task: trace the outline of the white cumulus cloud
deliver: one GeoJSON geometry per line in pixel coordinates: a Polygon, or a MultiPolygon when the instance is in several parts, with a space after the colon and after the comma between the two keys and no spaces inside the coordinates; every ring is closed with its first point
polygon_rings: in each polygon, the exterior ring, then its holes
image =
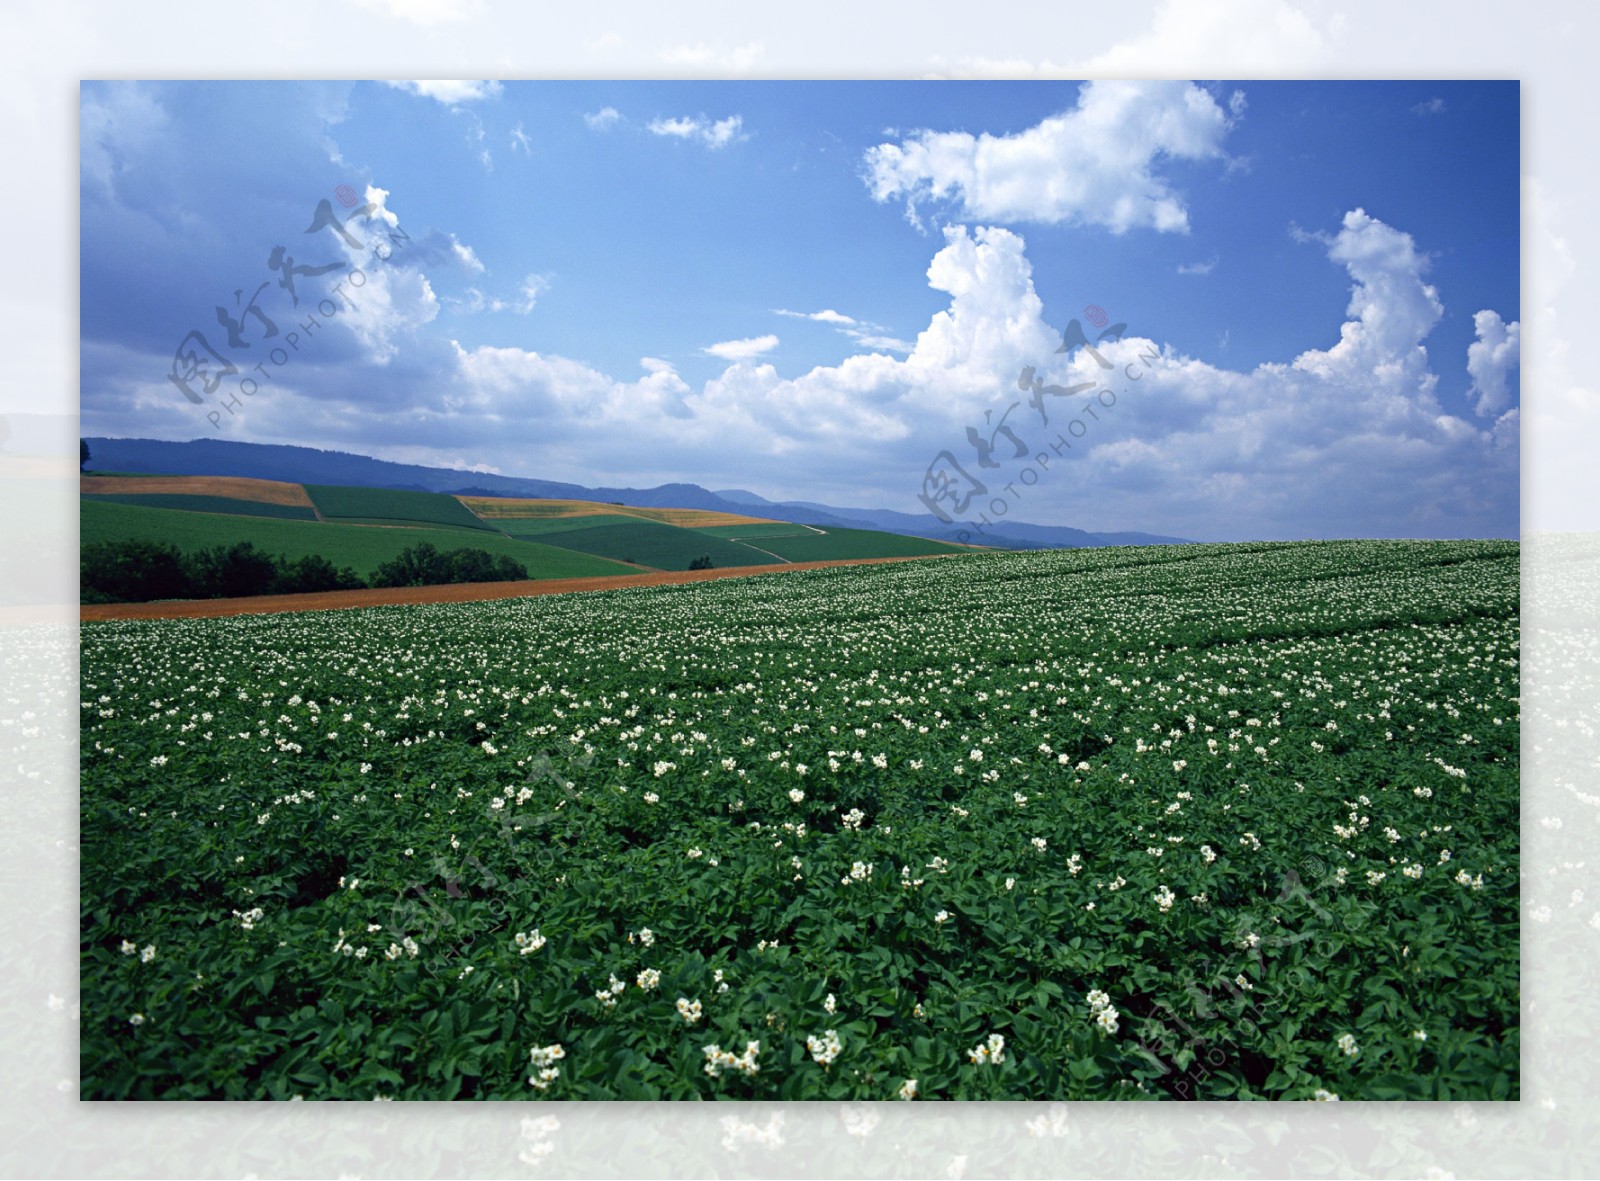
{"type": "Polygon", "coordinates": [[[466,270],[473,273],[483,273],[486,268],[471,246],[460,242],[453,233],[448,235],[453,255],[466,270]]]}
{"type": "Polygon", "coordinates": [[[703,350],[706,354],[730,361],[740,361],[755,357],[770,351],[778,346],[779,338],[771,333],[757,337],[720,342],[709,346],[703,350]]]}
{"type": "Polygon", "coordinates": [[[1481,310],[1473,316],[1477,338],[1468,348],[1467,368],[1472,380],[1471,394],[1477,395],[1476,413],[1480,415],[1494,414],[1506,408],[1518,393],[1516,375],[1520,367],[1520,322],[1505,323],[1496,311],[1481,310]]]}
{"type": "Polygon", "coordinates": [[[703,116],[695,117],[656,118],[646,126],[651,133],[660,136],[685,140],[698,140],[711,149],[719,149],[746,136],[741,133],[742,117],[736,115],[713,122],[703,116]]]}
{"type": "Polygon", "coordinates": [[[586,113],[583,117],[588,127],[594,130],[606,130],[620,121],[622,117],[619,111],[615,107],[607,106],[593,113],[586,113]]]}
{"type": "Polygon", "coordinates": [[[866,182],[875,200],[904,199],[908,218],[918,222],[917,205],[935,201],[951,202],[966,217],[1001,222],[1078,223],[1104,226],[1117,233],[1144,226],[1165,232],[1187,232],[1189,219],[1183,201],[1158,172],[1161,159],[1203,160],[1224,157],[1222,143],[1231,121],[1210,93],[1190,82],[1085,82],[1076,106],[1013,135],[921,130],[899,142],[876,145],[866,153],[866,182]]]}
{"type": "Polygon", "coordinates": [[[527,276],[519,288],[517,297],[508,299],[487,295],[477,287],[468,288],[466,298],[452,301],[459,309],[469,313],[487,312],[509,312],[525,316],[533,311],[539,298],[551,285],[551,275],[532,273],[527,276]]]}
{"type": "Polygon", "coordinates": [[[774,314],[831,325],[835,330],[863,348],[873,351],[909,353],[915,346],[911,343],[887,334],[888,330],[882,325],[857,319],[829,308],[809,313],[780,308],[774,309],[774,314]]]}
{"type": "Polygon", "coordinates": [[[825,309],[814,313],[799,312],[786,309],[774,309],[775,314],[791,317],[844,326],[851,326],[857,323],[855,319],[831,309],[825,309]]]}
{"type": "Polygon", "coordinates": [[[1421,342],[1444,313],[1436,290],[1421,279],[1428,266],[1410,235],[1389,226],[1358,208],[1345,214],[1340,232],[1327,241],[1329,258],[1345,267],[1355,282],[1339,342],[1326,351],[1310,350],[1296,359],[1295,367],[1324,375],[1393,372],[1397,364],[1426,368],[1426,355],[1421,342]]]}

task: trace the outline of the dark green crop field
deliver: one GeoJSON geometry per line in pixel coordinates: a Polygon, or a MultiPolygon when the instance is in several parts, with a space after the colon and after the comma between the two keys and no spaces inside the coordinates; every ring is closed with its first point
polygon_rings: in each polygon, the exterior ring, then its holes
{"type": "Polygon", "coordinates": [[[308,507],[209,495],[113,493],[109,494],[85,494],[82,499],[87,501],[196,512],[311,521],[316,520],[315,512],[308,507]]]}
{"type": "Polygon", "coordinates": [[[703,536],[706,530],[685,528],[647,521],[619,518],[613,523],[540,534],[541,538],[551,545],[664,570],[686,571],[696,559],[709,556],[713,565],[721,568],[778,564],[778,559],[749,547],[713,536],[703,536]]]}
{"type": "Polygon", "coordinates": [[[493,530],[452,496],[418,491],[306,484],[304,489],[325,519],[348,519],[382,523],[406,523],[450,525],[481,530],[493,530]]]}
{"type": "Polygon", "coordinates": [[[521,600],[218,619],[84,624],[81,629],[80,1086],[83,1099],[1479,1100],[1520,1098],[1519,547],[1515,542],[1354,542],[1006,552],[521,600]]]}
{"type": "Polygon", "coordinates": [[[817,530],[802,525],[785,522],[761,522],[730,525],[712,526],[696,529],[697,532],[728,539],[750,538],[759,542],[761,538],[799,536],[817,536],[817,530]]]}
{"type": "Polygon", "coordinates": [[[937,541],[880,532],[829,527],[823,536],[807,532],[796,536],[772,536],[752,540],[755,544],[793,562],[858,558],[894,557],[960,553],[972,553],[970,549],[937,541]]]}

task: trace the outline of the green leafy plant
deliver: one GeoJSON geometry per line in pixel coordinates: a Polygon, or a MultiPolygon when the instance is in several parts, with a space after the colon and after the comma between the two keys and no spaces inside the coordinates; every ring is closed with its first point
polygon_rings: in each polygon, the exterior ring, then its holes
{"type": "Polygon", "coordinates": [[[1500,542],[1334,542],[1068,551],[826,570],[569,596],[231,619],[85,624],[82,631],[81,1069],[86,1098],[727,1099],[1493,1099],[1518,1097],[1518,546],[1500,542]]]}

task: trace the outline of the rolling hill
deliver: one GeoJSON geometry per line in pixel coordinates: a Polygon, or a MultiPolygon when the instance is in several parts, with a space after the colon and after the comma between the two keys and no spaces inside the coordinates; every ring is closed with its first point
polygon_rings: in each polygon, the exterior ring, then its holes
{"type": "Polygon", "coordinates": [[[150,540],[168,542],[185,553],[247,541],[266,552],[293,560],[312,555],[324,556],[337,567],[349,567],[369,579],[377,567],[398,557],[406,548],[428,542],[440,550],[474,547],[524,563],[532,579],[569,578],[636,573],[638,569],[597,556],[484,531],[476,532],[427,526],[379,526],[244,516],[85,500],[81,507],[80,534],[82,545],[103,541],[150,540]]]}
{"type": "Polygon", "coordinates": [[[315,554],[366,579],[406,550],[426,542],[438,550],[477,549],[521,563],[533,579],[575,578],[657,571],[774,566],[805,562],[962,553],[964,547],[877,531],[801,526],[737,513],[678,507],[632,507],[593,500],[461,497],[409,489],[296,483],[235,476],[85,476],[80,477],[82,543],[147,541],[170,544],[185,554],[245,543],[290,562],[315,554]]]}
{"type": "Polygon", "coordinates": [[[1181,543],[1188,539],[1138,532],[1094,533],[1073,528],[1006,520],[1002,527],[962,539],[960,528],[942,523],[931,515],[793,501],[775,502],[741,489],[715,493],[692,483],[671,483],[648,489],[590,487],[564,482],[395,463],[353,454],[293,446],[243,443],[208,439],[178,442],[137,439],[89,438],[93,457],[88,470],[214,476],[243,476],[294,483],[340,485],[455,494],[471,498],[533,498],[607,503],[613,507],[699,510],[818,526],[881,531],[954,543],[967,542],[1009,549],[1060,548],[1181,543]]]}

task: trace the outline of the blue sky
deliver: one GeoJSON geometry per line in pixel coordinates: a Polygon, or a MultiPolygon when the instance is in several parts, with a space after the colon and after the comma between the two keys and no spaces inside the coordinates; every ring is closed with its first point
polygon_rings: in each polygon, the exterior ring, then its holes
{"type": "Polygon", "coordinates": [[[972,82],[84,83],[81,94],[81,409],[84,434],[293,443],[508,474],[640,487],[677,480],[783,497],[925,512],[929,468],[943,452],[987,488],[949,516],[969,520],[998,497],[1014,518],[1097,530],[1138,529],[1206,539],[1515,535],[1518,523],[1519,356],[1519,86],[1514,82],[972,82]],[[1028,405],[1016,382],[1024,365],[1060,387],[1105,376],[1089,353],[1056,354],[1063,329],[1094,305],[1128,330],[1101,346],[1116,404],[1083,421],[1079,395],[1028,405]],[[192,328],[238,369],[192,404],[170,378],[176,350],[192,328]],[[339,186],[372,216],[351,223],[352,247],[327,228],[305,233],[319,202],[348,217],[339,186]],[[296,277],[297,309],[266,262],[279,245],[299,264],[340,270],[296,277]],[[245,316],[233,349],[214,309],[241,307],[263,282],[257,305],[280,334],[245,316]],[[269,358],[323,298],[336,308],[273,364],[269,358]],[[989,414],[994,468],[983,468],[967,434],[989,414]],[[371,259],[374,234],[407,234],[385,262],[371,259]],[[353,265],[364,268],[350,305],[331,289],[353,265]],[[1074,416],[1085,424],[1070,451],[1048,452],[1074,416]],[[991,429],[1004,416],[1026,454],[991,429]]]}

